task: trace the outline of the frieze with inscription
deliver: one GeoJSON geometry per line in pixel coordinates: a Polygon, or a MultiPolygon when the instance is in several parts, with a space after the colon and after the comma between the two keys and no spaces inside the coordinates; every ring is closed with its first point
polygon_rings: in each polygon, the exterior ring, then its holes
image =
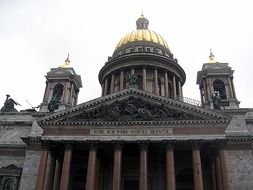
{"type": "Polygon", "coordinates": [[[172,109],[165,105],[164,104],[154,103],[148,101],[144,101],[143,99],[131,96],[126,99],[120,101],[116,101],[110,104],[105,105],[101,105],[95,109],[89,110],[85,110],[80,113],[76,115],[70,115],[66,117],[63,121],[71,121],[76,120],[74,121],[93,120],[131,120],[172,120],[197,119],[201,119],[193,115],[172,109]]]}
{"type": "Polygon", "coordinates": [[[106,135],[112,136],[110,135],[125,136],[134,136],[138,135],[147,136],[163,136],[172,135],[173,133],[173,132],[172,128],[168,128],[150,129],[143,128],[139,129],[117,129],[113,128],[115,129],[91,129],[90,132],[91,135],[108,136],[106,135]]]}

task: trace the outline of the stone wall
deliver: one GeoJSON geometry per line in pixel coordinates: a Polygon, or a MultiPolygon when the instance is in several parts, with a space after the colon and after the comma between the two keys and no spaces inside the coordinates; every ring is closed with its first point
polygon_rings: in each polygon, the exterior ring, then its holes
{"type": "Polygon", "coordinates": [[[226,151],[227,158],[228,164],[228,168],[229,178],[231,186],[231,190],[252,190],[253,188],[253,165],[252,150],[248,149],[244,150],[230,150],[226,151]]]}
{"type": "Polygon", "coordinates": [[[24,164],[22,176],[21,180],[20,189],[18,190],[33,190],[35,189],[35,185],[37,177],[38,169],[39,165],[40,157],[41,152],[39,151],[31,150],[27,150],[24,164]]]}
{"type": "Polygon", "coordinates": [[[25,159],[25,157],[21,155],[16,155],[16,157],[14,153],[13,155],[0,155],[0,168],[5,167],[12,164],[18,166],[16,167],[20,167],[23,168],[23,164],[25,159]]]}

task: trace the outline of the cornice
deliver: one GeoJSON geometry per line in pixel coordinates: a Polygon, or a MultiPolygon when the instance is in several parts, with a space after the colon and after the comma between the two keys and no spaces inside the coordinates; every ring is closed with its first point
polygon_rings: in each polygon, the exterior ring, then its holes
{"type": "Polygon", "coordinates": [[[33,137],[27,136],[29,137],[21,137],[22,141],[26,144],[28,145],[33,144],[37,144],[41,143],[41,137],[40,136],[38,137],[33,137]]]}
{"type": "Polygon", "coordinates": [[[22,150],[26,149],[26,145],[18,144],[0,144],[0,149],[5,149],[14,150],[18,150],[16,149],[22,150]]]}
{"type": "MultiPolygon", "coordinates": [[[[221,120],[186,120],[158,121],[87,121],[65,122],[58,121],[56,122],[48,122],[46,121],[42,123],[46,128],[46,125],[59,125],[63,126],[76,125],[83,125],[89,126],[94,125],[99,126],[118,125],[122,125],[133,126],[137,125],[141,126],[145,125],[146,126],[151,126],[158,125],[156,126],[163,125],[176,125],[195,124],[199,125],[210,124],[228,124],[230,120],[226,120],[225,119],[221,120]]],[[[212,126],[215,127],[217,126],[212,126]]]]}

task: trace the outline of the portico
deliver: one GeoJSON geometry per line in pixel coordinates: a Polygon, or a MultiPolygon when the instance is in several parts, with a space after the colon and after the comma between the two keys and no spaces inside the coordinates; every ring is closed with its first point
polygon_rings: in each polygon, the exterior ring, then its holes
{"type": "Polygon", "coordinates": [[[211,189],[219,189],[219,182],[222,186],[222,189],[229,189],[226,174],[226,159],[223,151],[220,147],[224,142],[211,141],[207,142],[198,140],[190,141],[172,141],[171,140],[158,142],[147,141],[129,142],[122,141],[102,142],[96,141],[80,142],[66,141],[50,142],[52,149],[48,148],[42,152],[41,157],[40,168],[47,168],[46,163],[50,164],[49,171],[55,171],[53,176],[44,169],[41,172],[37,180],[37,189],[43,189],[47,183],[47,190],[55,189],[80,189],[94,190],[101,189],[125,190],[129,189],[148,190],[156,189],[177,190],[204,190],[204,185],[211,189]],[[208,151],[212,151],[216,156],[211,159],[207,157],[208,151]],[[55,153],[49,156],[49,152],[56,153],[62,152],[58,158],[55,153]],[[61,178],[57,177],[59,169],[61,172],[61,178]],[[54,163],[58,162],[61,168],[54,163]],[[216,167],[212,168],[214,162],[216,167]],[[55,184],[60,184],[59,188],[55,184]]]}

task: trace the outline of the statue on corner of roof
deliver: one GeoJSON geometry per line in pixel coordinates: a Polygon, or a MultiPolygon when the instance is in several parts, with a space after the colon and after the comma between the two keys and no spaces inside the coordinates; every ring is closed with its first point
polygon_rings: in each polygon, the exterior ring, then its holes
{"type": "Polygon", "coordinates": [[[212,97],[212,101],[213,103],[214,109],[221,109],[221,98],[219,94],[220,93],[216,91],[212,97]]]}
{"type": "Polygon", "coordinates": [[[6,97],[6,101],[5,99],[4,105],[1,109],[0,112],[17,112],[17,111],[14,106],[16,105],[20,105],[19,103],[15,101],[11,98],[10,99],[10,95],[7,94],[6,97]]]}

